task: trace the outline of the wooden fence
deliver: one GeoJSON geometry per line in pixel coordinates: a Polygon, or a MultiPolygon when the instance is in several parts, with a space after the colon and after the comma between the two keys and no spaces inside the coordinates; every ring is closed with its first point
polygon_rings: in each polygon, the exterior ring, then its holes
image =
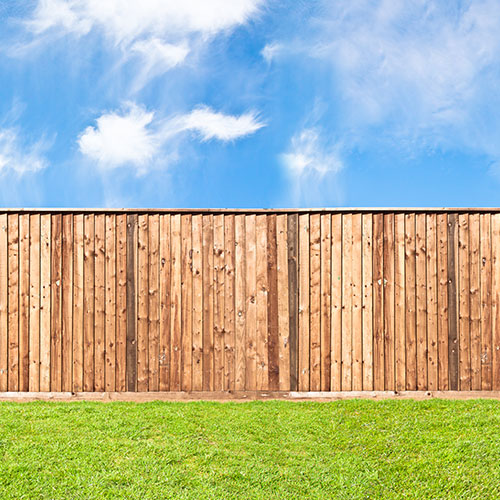
{"type": "Polygon", "coordinates": [[[0,213],[0,391],[52,391],[261,391],[500,390],[500,213],[488,209],[364,210],[257,211],[197,210],[63,211],[7,210],[0,213]]]}

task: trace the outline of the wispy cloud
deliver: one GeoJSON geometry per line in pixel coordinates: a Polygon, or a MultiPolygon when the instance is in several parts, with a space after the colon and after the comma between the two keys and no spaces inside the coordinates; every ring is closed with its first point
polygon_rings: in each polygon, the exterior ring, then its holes
{"type": "Polygon", "coordinates": [[[96,120],[96,125],[87,127],[78,138],[79,151],[85,156],[96,162],[102,169],[107,170],[122,166],[133,166],[139,174],[144,174],[160,156],[164,159],[175,155],[175,151],[166,151],[171,141],[183,132],[192,131],[198,134],[203,141],[214,139],[222,141],[230,141],[252,134],[264,126],[253,112],[235,116],[216,112],[205,106],[197,108],[191,112],[162,119],[134,104],[128,104],[124,110],[105,113],[96,120]]]}
{"type": "Polygon", "coordinates": [[[292,137],[288,151],[281,155],[281,160],[291,184],[292,202],[298,205],[305,203],[318,204],[336,174],[342,170],[343,166],[341,155],[341,146],[338,142],[333,144],[322,136],[320,131],[317,127],[303,129],[292,137]]]}
{"type": "Polygon", "coordinates": [[[28,144],[20,138],[18,131],[12,128],[0,128],[0,174],[4,174],[10,172],[21,175],[30,172],[36,172],[42,170],[47,166],[47,162],[44,156],[44,153],[48,146],[43,140],[33,144],[28,144]]]}

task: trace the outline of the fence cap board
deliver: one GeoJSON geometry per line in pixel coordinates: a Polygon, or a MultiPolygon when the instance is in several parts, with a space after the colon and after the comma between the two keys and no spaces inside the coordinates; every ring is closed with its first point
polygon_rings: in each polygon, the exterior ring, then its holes
{"type": "Polygon", "coordinates": [[[251,214],[260,213],[264,214],[311,213],[429,213],[496,213],[500,212],[500,207],[332,207],[300,208],[63,208],[36,207],[32,208],[0,208],[0,213],[75,213],[102,213],[106,214],[133,213],[137,214],[142,213],[163,213],[170,214],[174,213],[205,214],[251,214]]]}

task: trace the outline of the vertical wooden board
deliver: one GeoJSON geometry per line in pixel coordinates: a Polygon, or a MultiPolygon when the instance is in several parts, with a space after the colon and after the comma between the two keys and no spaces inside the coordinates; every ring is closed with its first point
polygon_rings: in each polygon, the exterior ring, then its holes
{"type": "Polygon", "coordinates": [[[4,392],[8,390],[8,302],[8,223],[7,214],[3,213],[0,216],[0,391],[4,392]]]}
{"type": "Polygon", "coordinates": [[[105,222],[105,274],[105,336],[105,383],[106,391],[113,391],[117,390],[116,349],[117,343],[116,328],[117,324],[116,283],[116,262],[117,258],[116,249],[116,214],[107,214],[105,222]]]}
{"type": "Polygon", "coordinates": [[[384,373],[385,371],[384,354],[384,269],[383,263],[384,259],[384,218],[382,213],[374,213],[373,216],[373,311],[373,376],[374,390],[384,390],[384,373]]]}
{"type": "Polygon", "coordinates": [[[362,219],[362,277],[363,285],[362,308],[363,348],[362,347],[363,361],[363,391],[369,391],[373,390],[373,285],[373,245],[372,241],[373,237],[373,214],[363,214],[362,219]]]}
{"type": "Polygon", "coordinates": [[[278,341],[279,347],[278,351],[279,357],[279,391],[290,391],[290,334],[289,311],[288,269],[288,240],[287,236],[288,232],[288,215],[281,214],[276,217],[277,258],[277,288],[278,310],[278,341]]]}
{"type": "Polygon", "coordinates": [[[313,391],[317,391],[321,390],[321,218],[320,214],[311,214],[310,217],[310,386],[309,390],[313,391]]]}
{"type": "Polygon", "coordinates": [[[257,371],[256,376],[257,390],[268,390],[269,386],[268,380],[269,374],[268,345],[268,319],[267,300],[269,288],[268,287],[267,262],[267,215],[256,215],[256,353],[257,371]]]}
{"type": "Polygon", "coordinates": [[[115,242],[115,284],[116,288],[115,295],[116,310],[115,331],[116,338],[115,351],[115,383],[116,391],[122,392],[127,390],[126,379],[127,339],[127,216],[124,214],[117,214],[115,221],[116,227],[115,242]]]}
{"type": "Polygon", "coordinates": [[[30,346],[29,341],[29,309],[30,287],[30,266],[29,235],[30,223],[28,214],[21,214],[19,217],[19,390],[25,392],[29,390],[29,350],[30,346]]]}
{"type": "Polygon", "coordinates": [[[438,386],[439,390],[448,390],[448,271],[447,267],[448,263],[447,250],[448,246],[447,239],[448,226],[447,225],[448,221],[447,214],[438,214],[437,217],[437,280],[438,292],[437,294],[438,306],[438,386]]]}
{"type": "Polygon", "coordinates": [[[423,212],[416,214],[416,319],[417,353],[417,390],[427,390],[428,381],[427,378],[427,327],[426,262],[426,216],[423,212]]]}
{"type": "Polygon", "coordinates": [[[470,348],[470,299],[469,248],[469,214],[460,214],[458,221],[459,240],[458,245],[458,287],[459,299],[458,298],[459,311],[459,390],[471,390],[471,371],[470,348]]]}
{"type": "Polygon", "coordinates": [[[84,214],[84,309],[83,332],[84,341],[83,350],[83,390],[92,392],[94,389],[94,326],[95,322],[94,309],[94,300],[95,294],[94,289],[95,267],[95,235],[94,214],[84,214]]]}
{"type": "Polygon", "coordinates": [[[406,388],[406,354],[405,331],[405,252],[405,214],[400,213],[394,215],[395,251],[395,348],[395,389],[403,392],[406,388]]]}
{"type": "Polygon", "coordinates": [[[224,225],[225,237],[224,250],[225,248],[225,255],[224,302],[224,347],[225,357],[224,390],[234,390],[235,386],[235,295],[234,291],[235,287],[235,249],[234,245],[235,235],[235,216],[228,213],[225,217],[224,225]]]}
{"type": "Polygon", "coordinates": [[[386,213],[384,216],[384,276],[383,280],[384,286],[384,353],[385,369],[384,386],[385,390],[395,390],[395,354],[394,317],[395,316],[394,287],[394,214],[386,213]]]}
{"type": "Polygon", "coordinates": [[[363,345],[362,316],[362,218],[361,213],[355,213],[352,217],[352,361],[353,365],[352,370],[352,389],[358,391],[362,390],[363,383],[362,364],[363,354],[362,349],[363,345]]]}
{"type": "Polygon", "coordinates": [[[149,229],[149,285],[148,328],[149,332],[148,341],[148,378],[148,391],[159,391],[159,329],[160,325],[159,302],[159,275],[160,271],[159,252],[159,214],[151,214],[148,221],[149,229]]]}
{"type": "Polygon", "coordinates": [[[56,392],[61,391],[62,379],[62,353],[61,349],[62,341],[62,288],[61,284],[62,272],[62,214],[52,214],[51,243],[51,354],[50,375],[51,381],[50,386],[52,392],[56,392]]]}
{"type": "Polygon", "coordinates": [[[214,312],[213,314],[214,320],[214,390],[223,390],[224,382],[224,219],[225,215],[214,215],[213,257],[214,275],[214,312]]]}
{"type": "Polygon", "coordinates": [[[275,214],[269,214],[267,217],[267,275],[268,283],[267,306],[267,316],[268,320],[267,331],[268,371],[268,388],[271,390],[279,390],[279,329],[278,306],[278,292],[277,249],[277,223],[275,214]]]}
{"type": "Polygon", "coordinates": [[[481,390],[492,390],[492,325],[491,308],[492,292],[491,287],[492,283],[491,276],[491,261],[492,257],[491,250],[491,214],[484,213],[480,215],[480,272],[481,322],[480,326],[481,332],[481,390]]]}
{"type": "Polygon", "coordinates": [[[213,215],[203,215],[202,225],[203,235],[203,249],[202,254],[203,276],[203,391],[214,391],[214,318],[213,314],[214,296],[214,263],[213,240],[213,215]]]}
{"type": "Polygon", "coordinates": [[[406,361],[406,390],[416,390],[417,386],[417,345],[416,322],[416,233],[415,214],[405,214],[405,288],[406,304],[405,327],[406,361]]]}
{"type": "Polygon", "coordinates": [[[95,259],[94,267],[95,271],[94,285],[95,289],[94,294],[95,298],[94,307],[94,319],[95,323],[94,328],[94,390],[100,392],[105,391],[105,214],[97,214],[95,217],[95,259]]]}
{"type": "Polygon", "coordinates": [[[331,382],[331,246],[331,214],[323,214],[321,217],[321,281],[320,285],[321,295],[321,315],[320,319],[321,327],[321,378],[320,391],[329,391],[331,382]]]}
{"type": "Polygon", "coordinates": [[[428,359],[428,390],[437,391],[439,386],[438,381],[438,301],[437,240],[437,219],[436,214],[426,214],[426,232],[427,264],[426,268],[427,276],[426,282],[427,296],[427,337],[428,359]]]}
{"type": "Polygon", "coordinates": [[[203,234],[202,215],[193,215],[192,220],[192,239],[193,255],[192,259],[193,291],[192,332],[192,388],[195,392],[203,390],[203,285],[202,262],[203,234]]]}
{"type": "Polygon", "coordinates": [[[16,214],[9,214],[8,217],[8,333],[8,391],[19,391],[19,216],[16,214]]]}
{"type": "Polygon", "coordinates": [[[492,390],[500,390],[500,214],[496,213],[491,215],[491,230],[492,252],[492,390]]]}
{"type": "Polygon", "coordinates": [[[138,229],[138,216],[135,214],[127,214],[127,236],[126,245],[127,249],[126,253],[127,257],[126,284],[126,306],[127,322],[126,345],[126,385],[127,391],[132,392],[137,391],[137,324],[136,309],[137,305],[136,296],[137,253],[138,239],[137,235],[138,229]]]}
{"type": "Polygon", "coordinates": [[[343,214],[342,251],[342,282],[343,286],[342,293],[342,383],[341,387],[342,391],[348,391],[352,390],[352,256],[352,248],[353,244],[352,235],[352,214],[343,214]]]}
{"type": "Polygon", "coordinates": [[[137,391],[140,392],[148,391],[149,376],[148,373],[149,368],[148,363],[148,339],[149,331],[148,327],[149,291],[149,239],[148,214],[140,214],[138,217],[138,227],[137,284],[137,391]]]}
{"type": "Polygon", "coordinates": [[[298,261],[299,243],[298,239],[299,223],[298,214],[289,214],[287,217],[287,238],[288,270],[288,298],[289,320],[289,339],[290,361],[290,390],[298,390],[298,381],[299,377],[298,370],[298,331],[299,326],[298,299],[298,261]]]}
{"type": "Polygon", "coordinates": [[[299,217],[299,266],[298,273],[299,279],[298,283],[299,301],[298,358],[299,373],[298,388],[299,391],[309,391],[310,385],[310,241],[309,214],[301,214],[299,217]]]}
{"type": "Polygon", "coordinates": [[[340,391],[342,376],[341,370],[342,364],[342,292],[343,288],[342,275],[342,216],[340,213],[332,214],[331,221],[331,342],[331,381],[330,386],[332,391],[340,391]]]}
{"type": "MultiPolygon", "coordinates": [[[[40,214],[32,214],[30,217],[30,233],[29,256],[30,263],[29,282],[30,287],[29,300],[29,305],[30,309],[29,316],[29,392],[40,392],[40,382],[39,378],[40,370],[40,214]]],[[[0,249],[2,244],[1,239],[2,235],[1,228],[3,222],[0,214],[0,249]]],[[[3,286],[0,275],[0,288],[3,286]]],[[[0,324],[0,331],[3,329],[0,324]]],[[[1,249],[0,251],[0,260],[1,258],[1,249]]]]}
{"type": "Polygon", "coordinates": [[[246,336],[245,332],[246,316],[246,260],[245,215],[240,214],[235,216],[235,310],[236,314],[235,321],[235,390],[241,391],[245,389],[246,367],[246,336]]]}
{"type": "Polygon", "coordinates": [[[182,326],[181,317],[182,299],[181,290],[182,268],[181,252],[182,248],[181,235],[181,218],[180,214],[171,215],[171,325],[170,384],[170,391],[181,391],[181,363],[182,335],[181,330],[182,326]]]}
{"type": "Polygon", "coordinates": [[[72,356],[73,364],[72,369],[73,391],[78,392],[83,391],[84,365],[84,333],[84,252],[84,216],[81,214],[74,214],[74,272],[73,295],[73,333],[72,356]]]}
{"type": "Polygon", "coordinates": [[[246,379],[245,390],[257,390],[257,380],[256,375],[257,371],[256,360],[256,333],[257,329],[256,296],[257,293],[256,284],[256,215],[251,214],[246,217],[245,223],[246,229],[246,314],[245,337],[246,335],[246,364],[245,368],[246,374],[246,379]]]}
{"type": "Polygon", "coordinates": [[[192,251],[192,216],[188,214],[181,216],[182,260],[181,302],[182,306],[181,317],[182,352],[181,359],[182,368],[181,373],[181,389],[185,391],[192,391],[192,385],[192,316],[193,300],[192,251]]]}
{"type": "Polygon", "coordinates": [[[51,352],[51,288],[51,214],[43,214],[41,217],[41,228],[40,226],[41,238],[40,273],[41,296],[40,305],[40,391],[47,392],[51,390],[50,385],[50,368],[51,360],[50,356],[51,352]]]}
{"type": "Polygon", "coordinates": [[[459,390],[459,359],[458,350],[459,346],[458,341],[458,309],[457,305],[458,267],[458,216],[454,213],[448,213],[447,257],[448,259],[447,265],[448,271],[448,377],[450,390],[459,390]]]}
{"type": "Polygon", "coordinates": [[[479,213],[469,215],[469,245],[470,255],[469,259],[470,269],[469,275],[470,283],[470,339],[471,381],[471,390],[481,390],[481,305],[480,282],[480,222],[479,213]]]}
{"type": "Polygon", "coordinates": [[[73,247],[73,214],[64,214],[62,217],[62,384],[61,389],[64,391],[73,391],[73,386],[72,376],[73,368],[73,256],[74,252],[73,247]]]}
{"type": "Polygon", "coordinates": [[[160,244],[159,248],[160,260],[160,324],[159,347],[159,391],[168,391],[170,387],[170,337],[171,327],[170,323],[171,319],[171,236],[171,217],[168,213],[160,216],[160,244]]]}

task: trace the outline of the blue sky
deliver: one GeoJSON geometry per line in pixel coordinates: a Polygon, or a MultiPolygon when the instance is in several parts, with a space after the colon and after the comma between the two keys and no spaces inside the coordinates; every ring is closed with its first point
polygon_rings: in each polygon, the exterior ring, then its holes
{"type": "Polygon", "coordinates": [[[78,0],[0,0],[0,205],[22,207],[232,207],[250,208],[338,206],[499,206],[500,178],[500,1],[348,0],[78,0]]]}

